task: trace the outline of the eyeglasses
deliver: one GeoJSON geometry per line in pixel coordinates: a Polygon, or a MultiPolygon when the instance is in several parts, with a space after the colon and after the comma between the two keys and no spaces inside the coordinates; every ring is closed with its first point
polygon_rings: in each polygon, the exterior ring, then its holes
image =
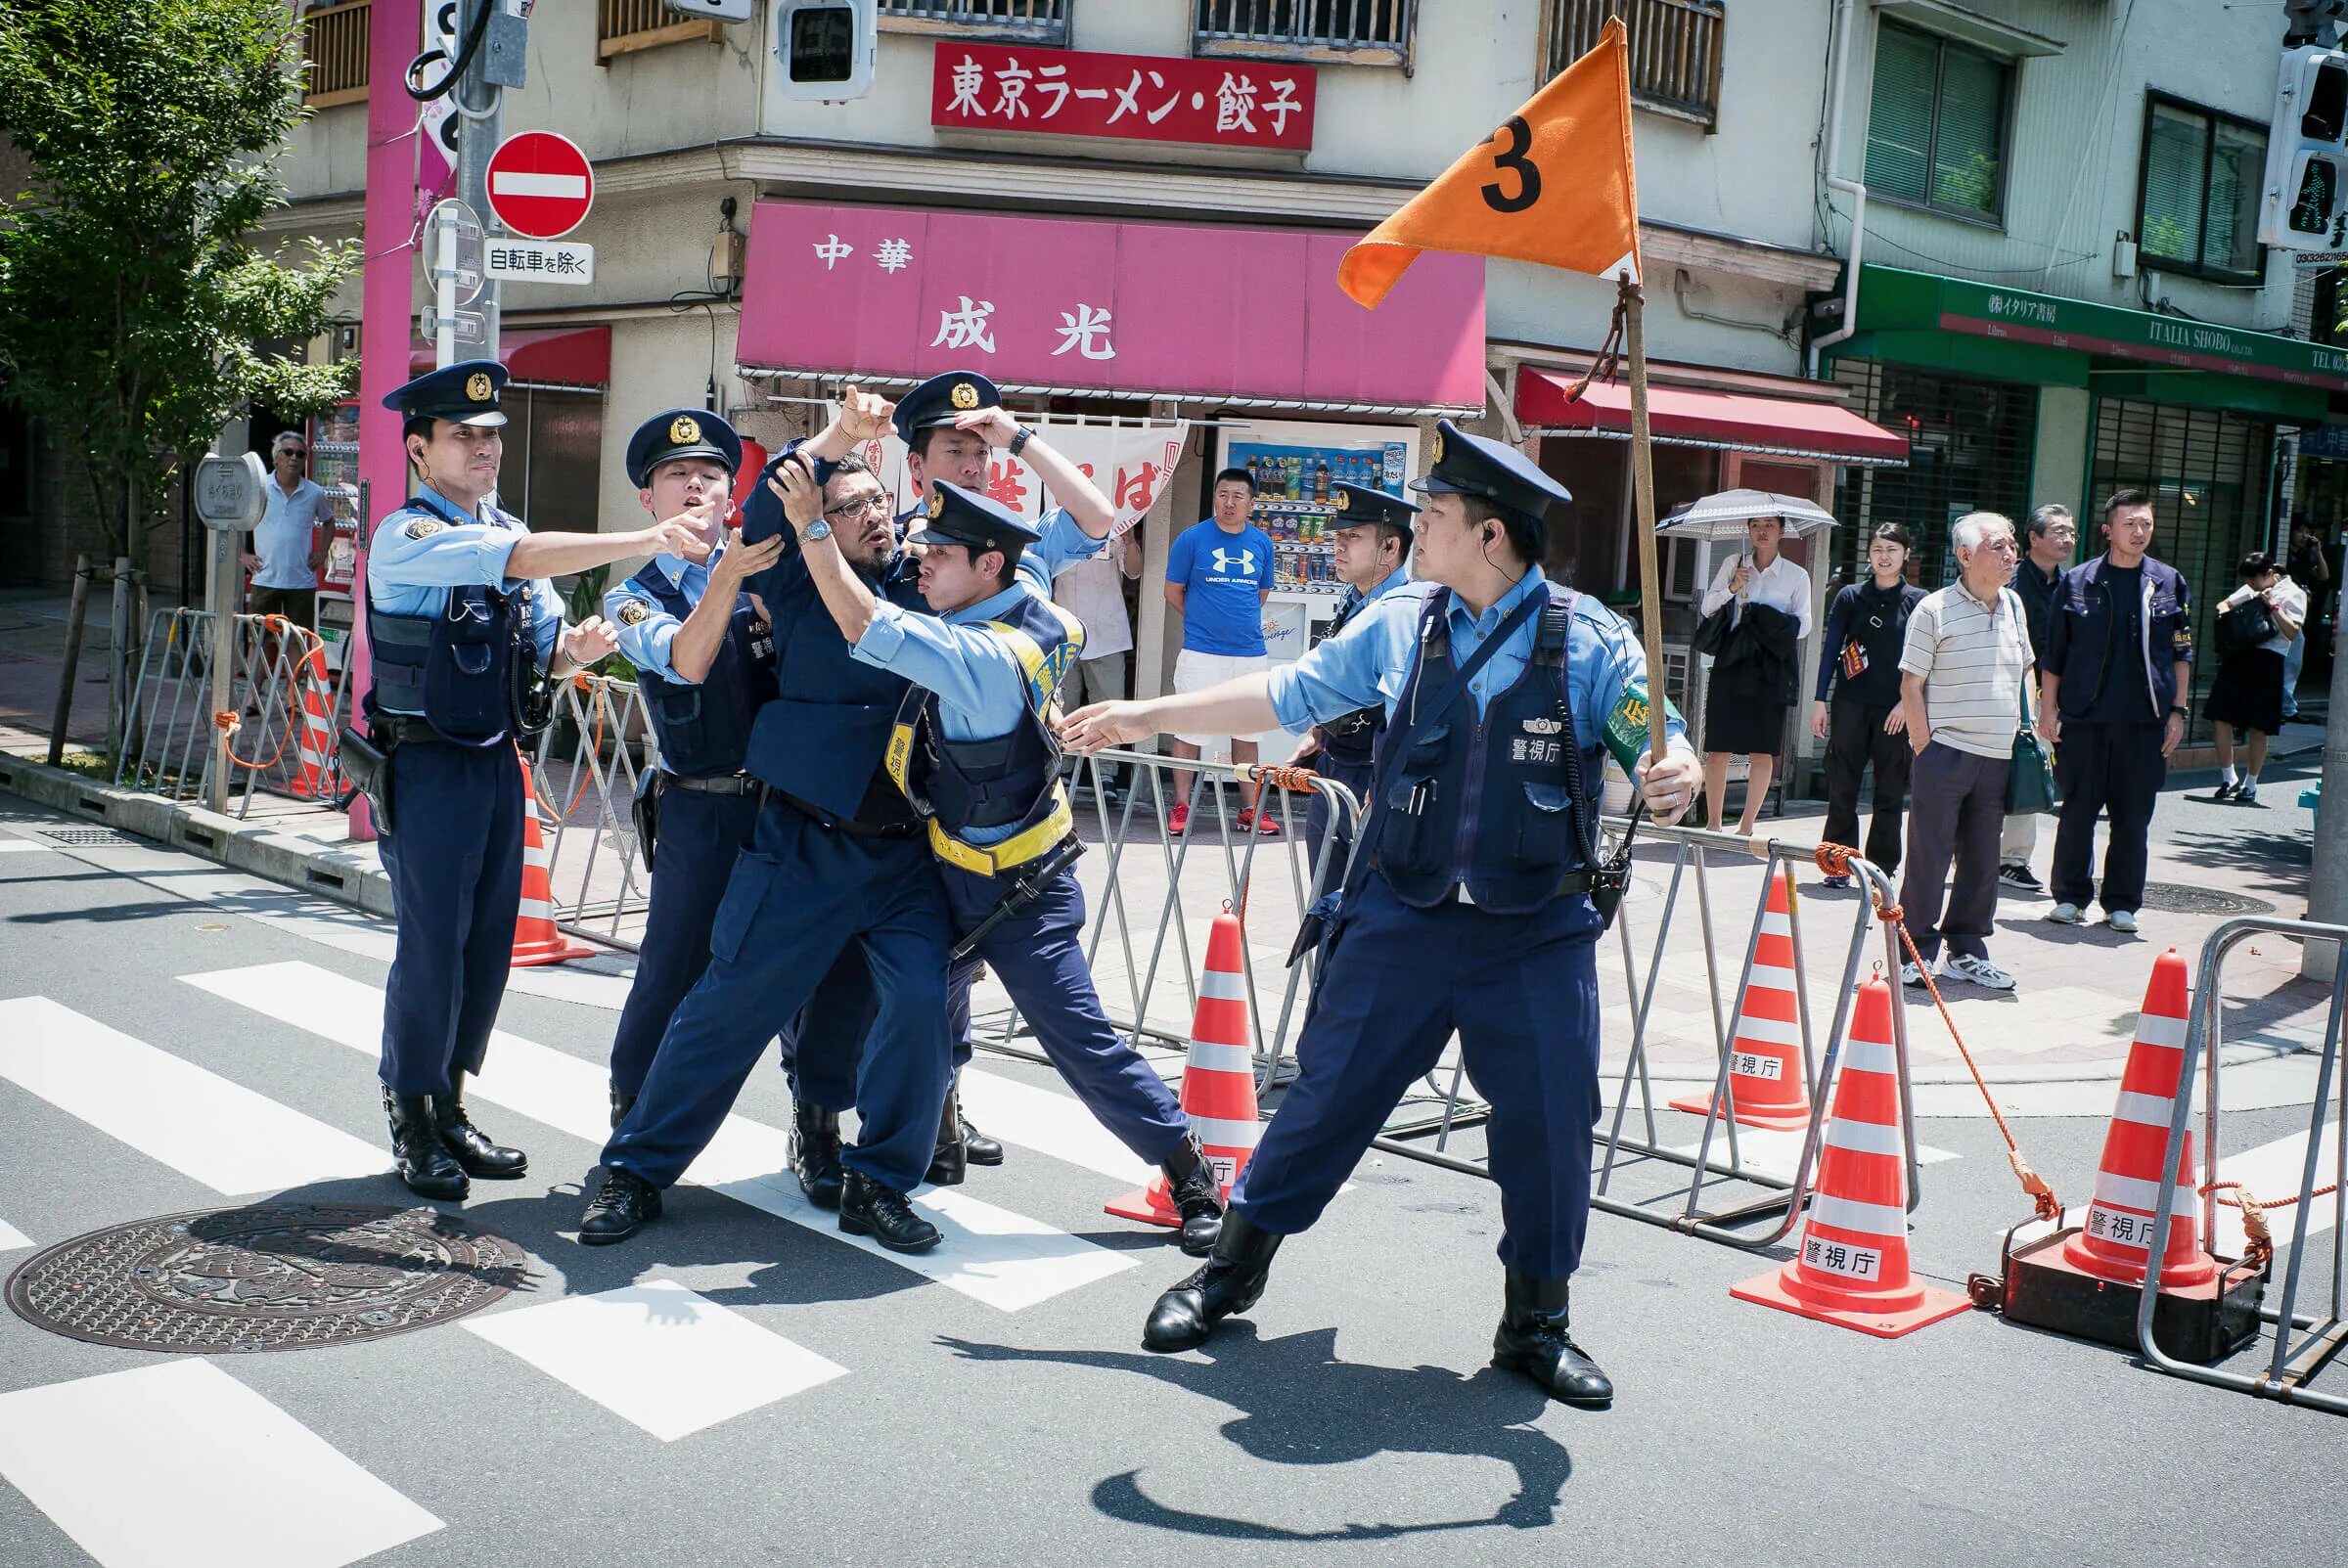
{"type": "Polygon", "coordinates": [[[845,521],[867,515],[887,515],[890,500],[883,491],[846,502],[835,507],[826,509],[825,516],[845,521]]]}

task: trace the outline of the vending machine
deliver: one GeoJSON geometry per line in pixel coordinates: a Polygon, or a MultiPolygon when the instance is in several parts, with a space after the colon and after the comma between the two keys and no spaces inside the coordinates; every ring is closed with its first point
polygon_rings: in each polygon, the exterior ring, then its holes
{"type": "Polygon", "coordinates": [[[339,672],[348,650],[354,616],[352,591],[360,531],[367,524],[361,514],[358,480],[358,405],[354,398],[311,418],[307,430],[311,477],[327,492],[334,509],[334,536],[317,597],[319,632],[330,668],[339,672]]]}

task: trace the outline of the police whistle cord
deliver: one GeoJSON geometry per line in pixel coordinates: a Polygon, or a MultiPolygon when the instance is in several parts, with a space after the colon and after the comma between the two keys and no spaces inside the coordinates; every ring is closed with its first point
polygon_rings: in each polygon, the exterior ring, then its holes
{"type": "MultiPolygon", "coordinates": [[[[1885,902],[1871,882],[1869,891],[1879,920],[1896,927],[1911,963],[1915,963],[2008,1148],[2009,1164],[2026,1194],[2032,1198],[2037,1220],[2059,1221],[2063,1206],[2047,1182],[2029,1164],[1966,1047],[1904,921],[1901,906],[1885,902]]],[[[1815,852],[1815,862],[1825,874],[1849,876],[1856,850],[1846,846],[1822,843],[1815,852]]]]}

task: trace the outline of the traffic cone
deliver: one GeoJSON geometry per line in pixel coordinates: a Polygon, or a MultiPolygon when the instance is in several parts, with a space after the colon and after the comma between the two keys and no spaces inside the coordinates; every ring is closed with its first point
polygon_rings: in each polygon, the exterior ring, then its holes
{"type": "MultiPolygon", "coordinates": [[[[2063,1242],[2063,1260],[2075,1269],[2112,1282],[2141,1285],[2146,1275],[2149,1241],[2155,1229],[2160,1171],[2181,1078],[2190,991],[2186,962],[2173,948],[2156,959],[2104,1144],[2086,1224],[2063,1242]]],[[[2161,1284],[2163,1292],[2206,1287],[2218,1275],[2217,1262],[2200,1250],[2195,1232],[2199,1220],[2190,1130],[2181,1147],[2164,1246],[2161,1284]]]]}
{"type": "Polygon", "coordinates": [[[1860,986],[1827,1127],[1817,1181],[1796,1257],[1773,1272],[1731,1286],[1734,1297],[1885,1338],[1895,1338],[1969,1309],[1967,1297],[1917,1283],[1911,1272],[1906,1217],[1906,1169],[1889,986],[1879,974],[1860,986]]]}
{"type": "Polygon", "coordinates": [[[540,965],[595,956],[598,950],[568,938],[555,922],[551,879],[551,855],[542,832],[537,800],[527,760],[520,763],[523,809],[523,858],[520,896],[511,961],[515,966],[540,965]]]}
{"type": "Polygon", "coordinates": [[[335,742],[327,706],[332,689],[323,647],[315,647],[297,663],[294,684],[300,695],[300,712],[297,717],[298,770],[286,791],[296,799],[332,799],[339,793],[335,782],[335,742]]]}
{"type": "MultiPolygon", "coordinates": [[[[1807,1127],[1812,1111],[1804,1068],[1787,875],[1773,873],[1747,982],[1738,1002],[1736,1027],[1731,1042],[1730,1096],[1738,1123],[1787,1132],[1807,1127]]],[[[1708,1095],[1672,1099],[1671,1107],[1698,1115],[1716,1113],[1717,1104],[1708,1095]]]]}
{"type": "MultiPolygon", "coordinates": [[[[1215,917],[1200,983],[1180,1099],[1226,1200],[1256,1144],[1260,1130],[1254,1085],[1240,919],[1228,910],[1215,917]]],[[[1106,1213],[1169,1228],[1182,1224],[1161,1171],[1146,1188],[1135,1189],[1104,1205],[1106,1213]]]]}

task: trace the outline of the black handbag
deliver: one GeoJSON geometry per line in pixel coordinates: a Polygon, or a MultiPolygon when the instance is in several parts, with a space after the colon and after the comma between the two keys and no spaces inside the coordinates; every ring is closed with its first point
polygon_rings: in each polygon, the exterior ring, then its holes
{"type": "Polygon", "coordinates": [[[1717,655],[1725,644],[1732,625],[1735,605],[1733,602],[1722,606],[1700,620],[1691,639],[1693,655],[1717,655]]]}
{"type": "Polygon", "coordinates": [[[2258,647],[2275,636],[2277,630],[2268,603],[2262,595],[2254,595],[2221,611],[2216,628],[2216,638],[2221,655],[2235,654],[2258,647]]]}

